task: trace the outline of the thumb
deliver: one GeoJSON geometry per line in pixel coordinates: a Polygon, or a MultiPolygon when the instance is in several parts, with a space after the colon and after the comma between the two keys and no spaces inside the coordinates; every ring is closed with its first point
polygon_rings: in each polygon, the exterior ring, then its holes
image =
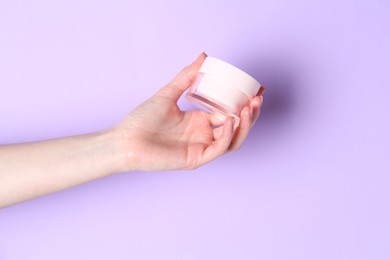
{"type": "Polygon", "coordinates": [[[176,102],[185,91],[194,81],[200,68],[207,56],[203,51],[194,62],[186,67],[167,85],[161,89],[158,93],[162,95],[170,98],[176,102]]]}

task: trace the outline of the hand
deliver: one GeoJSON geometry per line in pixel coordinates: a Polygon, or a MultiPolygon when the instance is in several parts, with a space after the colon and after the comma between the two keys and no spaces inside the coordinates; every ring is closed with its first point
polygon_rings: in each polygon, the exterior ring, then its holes
{"type": "Polygon", "coordinates": [[[126,156],[125,171],[136,170],[154,170],[194,169],[230,151],[237,150],[242,144],[259,115],[262,102],[262,96],[258,95],[251,100],[249,105],[244,107],[241,112],[239,127],[234,129],[233,118],[229,118],[220,126],[221,122],[213,115],[202,111],[181,111],[177,105],[178,99],[193,82],[207,54],[202,53],[193,63],[185,68],[167,85],[161,89],[154,95],[136,108],[118,125],[114,129],[125,141],[126,156]]]}

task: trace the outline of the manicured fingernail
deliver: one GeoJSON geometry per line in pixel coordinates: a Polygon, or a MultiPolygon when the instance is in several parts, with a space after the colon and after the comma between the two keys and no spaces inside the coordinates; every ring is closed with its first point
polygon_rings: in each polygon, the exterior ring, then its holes
{"type": "Polygon", "coordinates": [[[257,94],[257,96],[262,96],[265,90],[265,87],[263,86],[261,86],[257,94]]]}
{"type": "Polygon", "coordinates": [[[199,54],[198,58],[203,57],[201,56],[206,56],[208,55],[204,52],[203,52],[199,54]]]}
{"type": "Polygon", "coordinates": [[[259,106],[261,107],[263,103],[263,96],[259,96],[260,100],[260,105],[259,106]]]}
{"type": "Polygon", "coordinates": [[[232,122],[233,130],[234,132],[236,128],[237,130],[238,125],[239,127],[240,119],[238,118],[232,118],[232,122]]]}

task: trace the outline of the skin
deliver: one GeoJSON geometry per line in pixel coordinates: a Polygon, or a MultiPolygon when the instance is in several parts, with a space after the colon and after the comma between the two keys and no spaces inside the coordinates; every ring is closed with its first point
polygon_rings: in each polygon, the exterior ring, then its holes
{"type": "Polygon", "coordinates": [[[127,115],[122,122],[106,130],[90,134],[38,142],[0,146],[0,207],[5,207],[50,193],[63,190],[90,181],[117,173],[133,171],[158,171],[182,169],[194,169],[217,158],[225,153],[239,149],[259,115],[263,99],[260,92],[242,109],[240,124],[235,129],[232,117],[221,122],[211,114],[201,111],[181,111],[177,105],[177,101],[195,79],[197,73],[207,55],[202,53],[193,63],[185,68],[169,83],[127,115]]]}

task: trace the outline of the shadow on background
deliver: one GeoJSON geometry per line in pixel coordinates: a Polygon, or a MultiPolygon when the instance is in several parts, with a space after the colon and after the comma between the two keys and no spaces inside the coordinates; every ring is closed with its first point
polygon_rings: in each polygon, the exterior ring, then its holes
{"type": "Polygon", "coordinates": [[[263,95],[264,99],[260,117],[248,137],[245,146],[251,146],[251,150],[256,147],[256,152],[264,153],[271,148],[280,147],[280,145],[288,136],[296,114],[299,102],[300,82],[299,84],[300,68],[292,59],[280,54],[274,57],[268,53],[266,56],[255,56],[239,61],[235,64],[258,80],[265,88],[265,91],[263,95]],[[259,145],[263,149],[258,149],[259,145]]]}

